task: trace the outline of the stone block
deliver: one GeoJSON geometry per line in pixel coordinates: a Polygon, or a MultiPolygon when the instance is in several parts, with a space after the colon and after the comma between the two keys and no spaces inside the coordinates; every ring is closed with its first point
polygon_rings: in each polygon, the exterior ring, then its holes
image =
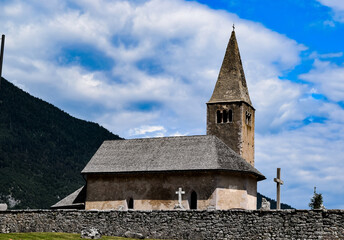
{"type": "Polygon", "coordinates": [[[128,231],[124,233],[124,236],[127,238],[131,238],[142,239],[146,238],[143,236],[143,234],[130,231],[128,231]]]}
{"type": "Polygon", "coordinates": [[[0,204],[0,211],[6,211],[8,208],[7,204],[3,203],[4,204],[0,204]]]}
{"type": "Polygon", "coordinates": [[[87,228],[82,230],[81,233],[81,238],[88,239],[100,239],[101,237],[101,235],[98,229],[91,227],[92,228],[87,228]]]}

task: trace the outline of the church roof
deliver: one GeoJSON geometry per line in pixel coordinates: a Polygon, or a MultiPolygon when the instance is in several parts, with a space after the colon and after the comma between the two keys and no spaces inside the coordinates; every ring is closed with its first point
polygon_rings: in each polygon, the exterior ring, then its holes
{"type": "Polygon", "coordinates": [[[208,103],[231,102],[238,102],[240,101],[245,102],[251,106],[252,104],[249,95],[245,77],[238,46],[234,30],[233,30],[230,38],[222,64],[215,87],[211,98],[208,103]]]}
{"type": "Polygon", "coordinates": [[[120,173],[182,171],[209,170],[220,170],[245,173],[255,175],[260,180],[266,179],[258,170],[253,167],[218,138],[212,135],[204,135],[200,136],[188,136],[176,137],[150,138],[123,140],[105,141],[100,147],[83,170],[81,174],[98,173],[120,173]]]}
{"type": "Polygon", "coordinates": [[[50,207],[53,209],[84,209],[84,204],[86,196],[86,190],[85,185],[74,192],[64,198],[55,204],[50,207]]]}

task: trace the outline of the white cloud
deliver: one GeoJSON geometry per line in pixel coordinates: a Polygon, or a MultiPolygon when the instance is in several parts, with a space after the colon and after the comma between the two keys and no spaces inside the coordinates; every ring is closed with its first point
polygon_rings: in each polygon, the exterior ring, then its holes
{"type": "Polygon", "coordinates": [[[131,129],[129,130],[129,134],[132,136],[140,135],[144,135],[148,133],[165,132],[166,132],[165,128],[162,126],[151,126],[145,125],[138,128],[131,129]]]}
{"type": "Polygon", "coordinates": [[[319,92],[327,96],[330,100],[335,101],[344,101],[344,95],[343,97],[344,87],[344,66],[339,66],[335,64],[328,61],[323,61],[316,59],[313,65],[313,69],[309,72],[305,74],[300,75],[299,77],[310,82],[314,83],[319,92]]]}
{"type": "Polygon", "coordinates": [[[344,2],[341,0],[317,0],[321,3],[338,11],[344,11],[344,2]]]}
{"type": "Polygon", "coordinates": [[[324,23],[325,26],[335,27],[335,22],[331,20],[325,20],[324,23]]]}
{"type": "Polygon", "coordinates": [[[338,58],[343,56],[343,52],[328,53],[324,54],[320,54],[316,52],[313,52],[308,56],[312,59],[316,59],[320,58],[321,59],[338,58]]]}
{"type": "Polygon", "coordinates": [[[344,1],[340,0],[319,0],[317,1],[324,5],[331,8],[334,12],[334,18],[335,20],[340,22],[344,22],[344,1]]]}
{"type": "MultiPolygon", "coordinates": [[[[157,102],[168,111],[164,116],[165,123],[168,119],[168,131],[171,135],[179,125],[183,125],[187,128],[195,128],[187,131],[196,134],[200,126],[205,124],[205,103],[209,98],[214,85],[229,36],[232,22],[236,22],[237,35],[244,61],[245,69],[252,69],[247,72],[249,86],[255,85],[257,90],[266,83],[274,82],[275,98],[276,102],[280,92],[287,87],[294,88],[292,84],[281,83],[278,79],[278,74],[283,70],[291,68],[300,61],[299,53],[304,47],[285,37],[269,30],[258,24],[240,19],[236,15],[213,10],[196,3],[179,1],[163,1],[153,0],[139,3],[122,1],[111,2],[105,1],[94,2],[90,1],[77,1],[78,8],[68,8],[66,2],[56,6],[56,12],[50,16],[36,9],[34,4],[15,3],[18,10],[29,5],[33,15],[40,17],[17,20],[15,25],[8,24],[9,38],[8,54],[10,59],[7,74],[8,78],[20,83],[39,96],[54,103],[53,97],[45,92],[45,88],[50,86],[59,92],[54,95],[67,98],[71,101],[91,101],[117,113],[126,109],[134,102],[157,102]],[[79,66],[60,65],[56,59],[63,58],[61,48],[66,45],[82,43],[95,47],[105,56],[112,58],[115,63],[110,76],[98,71],[91,71],[79,66]],[[155,75],[144,69],[140,69],[137,65],[141,60],[149,64],[153,61],[160,70],[155,75]],[[120,39],[119,44],[113,44],[113,37],[120,39]],[[36,39],[32,45],[31,39],[36,39]],[[133,44],[128,45],[132,39],[133,44]]],[[[254,89],[251,94],[255,104],[259,106],[266,104],[256,97],[257,93],[254,89]]],[[[162,124],[161,120],[155,118],[155,124],[162,124]]],[[[283,123],[281,121],[270,118],[271,122],[283,123]]],[[[298,95],[299,89],[289,99],[298,95]]],[[[96,119],[107,119],[100,116],[96,119]]],[[[102,125],[110,125],[103,121],[102,125]]],[[[149,114],[147,111],[140,114],[149,114]]],[[[112,130],[118,129],[111,126],[112,130]]],[[[126,135],[124,131],[119,132],[126,135]]]]}

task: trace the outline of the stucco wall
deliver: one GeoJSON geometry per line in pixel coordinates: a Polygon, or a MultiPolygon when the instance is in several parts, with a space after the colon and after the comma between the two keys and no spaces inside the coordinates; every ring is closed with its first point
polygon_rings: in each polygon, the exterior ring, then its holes
{"type": "Polygon", "coordinates": [[[134,210],[172,210],[178,202],[178,195],[175,193],[180,186],[185,193],[182,197],[182,204],[185,209],[190,209],[191,195],[192,191],[197,192],[197,209],[204,210],[209,208],[222,209],[230,209],[234,208],[249,209],[256,209],[257,182],[255,178],[248,175],[237,174],[226,172],[193,172],[176,173],[116,174],[88,175],[87,184],[86,209],[89,210],[94,209],[103,210],[118,209],[122,208],[128,210],[128,201],[131,197],[134,201],[134,210]]]}
{"type": "Polygon", "coordinates": [[[52,211],[46,210],[27,210],[23,211],[14,211],[0,212],[0,233],[19,232],[61,232],[80,233],[83,228],[94,227],[100,230],[103,235],[124,236],[125,231],[130,231],[143,234],[147,237],[159,239],[261,239],[344,239],[344,210],[320,210],[316,211],[298,210],[264,211],[245,211],[241,210],[221,211],[88,211],[56,210],[52,211]]]}

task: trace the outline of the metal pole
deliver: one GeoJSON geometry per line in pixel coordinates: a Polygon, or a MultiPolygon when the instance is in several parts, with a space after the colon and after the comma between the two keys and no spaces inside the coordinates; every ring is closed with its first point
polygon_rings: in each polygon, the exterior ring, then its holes
{"type": "Polygon", "coordinates": [[[1,88],[1,84],[2,70],[3,62],[4,50],[5,40],[5,36],[3,33],[1,40],[1,45],[0,60],[0,86],[1,88]]]}

